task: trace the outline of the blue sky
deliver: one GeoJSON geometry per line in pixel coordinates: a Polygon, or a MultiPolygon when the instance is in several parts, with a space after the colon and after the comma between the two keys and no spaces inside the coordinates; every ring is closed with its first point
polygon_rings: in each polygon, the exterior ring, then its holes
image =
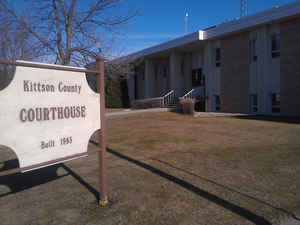
{"type": "MultiPolygon", "coordinates": [[[[187,12],[189,13],[188,26],[188,34],[204,28],[221,23],[228,19],[238,18],[240,15],[240,0],[122,0],[123,7],[114,11],[114,14],[126,12],[139,7],[139,15],[137,16],[121,30],[122,35],[118,36],[112,43],[112,49],[109,54],[111,58],[129,54],[141,50],[170,40],[185,35],[184,21],[184,17],[187,12]]],[[[270,8],[294,2],[296,0],[249,0],[249,14],[253,14],[270,8]]],[[[23,8],[26,4],[26,0],[9,0],[14,4],[16,8],[23,8]]],[[[78,0],[82,7],[87,7],[91,0],[78,0]]]]}
{"type": "MultiPolygon", "coordinates": [[[[228,19],[236,18],[240,16],[240,0],[184,0],[129,0],[130,5],[135,5],[142,8],[140,10],[140,15],[135,18],[123,31],[126,35],[122,36],[118,41],[118,47],[121,49],[120,54],[127,54],[153,46],[180,36],[184,35],[185,31],[184,26],[184,17],[186,12],[189,12],[188,29],[188,33],[190,33],[222,22],[228,19]]],[[[282,5],[293,2],[295,0],[249,0],[249,14],[256,13],[273,7],[282,5]]]]}

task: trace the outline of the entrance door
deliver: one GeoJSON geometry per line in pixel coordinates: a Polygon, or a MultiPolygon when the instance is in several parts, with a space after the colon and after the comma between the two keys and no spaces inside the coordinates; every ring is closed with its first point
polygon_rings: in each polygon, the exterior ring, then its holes
{"type": "Polygon", "coordinates": [[[206,86],[205,85],[205,77],[202,73],[202,68],[198,68],[200,69],[193,69],[192,72],[192,87],[206,86]]]}

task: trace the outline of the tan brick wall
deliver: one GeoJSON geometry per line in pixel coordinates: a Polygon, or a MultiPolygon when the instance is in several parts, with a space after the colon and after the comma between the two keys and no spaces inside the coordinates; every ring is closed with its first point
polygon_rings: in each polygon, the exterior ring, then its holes
{"type": "Polygon", "coordinates": [[[221,40],[221,80],[220,78],[221,86],[220,94],[221,100],[221,111],[224,112],[245,113],[249,113],[250,108],[249,103],[249,73],[250,69],[249,60],[249,32],[245,32],[240,34],[234,35],[221,40]]]}
{"type": "Polygon", "coordinates": [[[280,23],[281,46],[280,67],[280,78],[281,110],[281,115],[292,116],[300,116],[300,18],[280,23]]]}

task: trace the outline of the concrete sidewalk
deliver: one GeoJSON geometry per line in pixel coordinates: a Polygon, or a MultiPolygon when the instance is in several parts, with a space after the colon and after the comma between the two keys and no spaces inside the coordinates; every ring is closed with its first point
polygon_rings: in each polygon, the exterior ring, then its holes
{"type": "Polygon", "coordinates": [[[169,108],[153,108],[149,109],[133,110],[129,109],[117,112],[105,113],[106,117],[120,116],[124,115],[128,115],[140,113],[151,112],[167,112],[172,110],[169,108]]]}
{"type": "Polygon", "coordinates": [[[251,116],[251,114],[247,114],[235,113],[223,113],[219,112],[221,113],[215,112],[195,112],[194,117],[227,117],[244,116],[251,116]]]}

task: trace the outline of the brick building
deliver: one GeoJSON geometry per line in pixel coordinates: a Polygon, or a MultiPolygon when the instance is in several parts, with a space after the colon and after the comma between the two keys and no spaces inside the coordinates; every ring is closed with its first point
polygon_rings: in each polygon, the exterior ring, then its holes
{"type": "Polygon", "coordinates": [[[135,75],[128,78],[129,96],[131,100],[142,99],[161,99],[163,107],[170,103],[170,99],[174,100],[179,97],[189,97],[196,98],[201,103],[203,111],[213,112],[217,111],[273,115],[300,116],[300,1],[269,10],[214,26],[129,55],[115,60],[113,62],[122,62],[135,63],[135,75]]]}

